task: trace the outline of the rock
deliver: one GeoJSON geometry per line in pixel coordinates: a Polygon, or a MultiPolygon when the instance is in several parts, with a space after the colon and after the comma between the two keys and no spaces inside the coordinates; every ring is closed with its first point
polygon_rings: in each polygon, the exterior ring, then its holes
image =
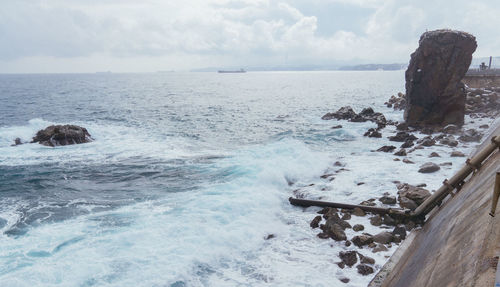
{"type": "Polygon", "coordinates": [[[337,126],[332,126],[331,129],[339,129],[343,127],[342,125],[335,125],[337,126]]]}
{"type": "Polygon", "coordinates": [[[268,234],[265,238],[265,240],[269,240],[276,237],[274,234],[268,234]]]}
{"type": "Polygon", "coordinates": [[[444,162],[439,165],[441,166],[452,166],[452,163],[450,162],[444,162]]]}
{"type": "Polygon", "coordinates": [[[400,131],[404,131],[408,130],[409,126],[408,128],[408,124],[403,122],[404,123],[399,123],[396,127],[396,129],[400,131]]]}
{"type": "Polygon", "coordinates": [[[16,138],[14,141],[14,142],[15,143],[10,146],[15,146],[23,144],[20,138],[16,138]]]}
{"type": "Polygon", "coordinates": [[[390,243],[391,242],[393,237],[392,233],[385,231],[383,231],[373,236],[373,241],[377,243],[386,244],[390,243]]]}
{"type": "Polygon", "coordinates": [[[430,137],[425,137],[427,138],[422,139],[420,143],[423,146],[429,147],[435,145],[436,143],[436,141],[430,137]]]}
{"type": "Polygon", "coordinates": [[[358,255],[360,259],[360,263],[365,264],[371,264],[371,265],[375,264],[375,260],[373,258],[366,256],[362,255],[361,253],[357,252],[358,255]]]}
{"type": "Polygon", "coordinates": [[[465,94],[464,87],[461,81],[470,66],[472,55],[476,48],[477,44],[474,36],[464,32],[449,30],[436,30],[423,33],[419,41],[419,47],[411,56],[410,64],[405,74],[406,84],[406,107],[404,115],[405,121],[411,126],[445,125],[450,124],[462,125],[464,121],[465,107],[465,94]]]}
{"type": "Polygon", "coordinates": [[[399,131],[401,132],[397,132],[397,134],[393,136],[389,137],[388,137],[390,141],[401,142],[405,142],[409,140],[412,141],[417,139],[418,138],[411,134],[408,134],[410,133],[403,131],[399,131]]]}
{"type": "Polygon", "coordinates": [[[407,184],[406,183],[397,186],[398,190],[399,199],[403,198],[407,198],[413,201],[418,205],[419,205],[425,201],[431,195],[429,191],[426,189],[407,184]]]}
{"type": "Polygon", "coordinates": [[[375,226],[380,226],[382,223],[382,219],[380,215],[376,215],[370,218],[370,223],[375,226]]]}
{"type": "Polygon", "coordinates": [[[373,206],[377,205],[373,202],[368,200],[369,201],[364,201],[359,204],[359,205],[368,206],[373,206]]]}
{"type": "Polygon", "coordinates": [[[340,225],[336,224],[334,224],[328,231],[329,236],[336,241],[342,241],[347,239],[346,235],[344,231],[340,225]]]}
{"type": "Polygon", "coordinates": [[[459,141],[466,142],[479,142],[482,137],[482,134],[477,131],[473,129],[469,129],[465,131],[464,131],[462,135],[458,138],[459,141]]]}
{"type": "Polygon", "coordinates": [[[465,154],[459,151],[452,151],[450,155],[452,157],[465,157],[465,154]]]}
{"type": "Polygon", "coordinates": [[[438,153],[434,152],[432,152],[429,156],[430,158],[435,157],[440,157],[440,155],[438,153]]]}
{"type": "Polygon", "coordinates": [[[391,97],[388,101],[384,103],[388,107],[392,107],[396,110],[400,110],[404,109],[406,101],[405,95],[403,93],[399,92],[397,96],[397,97],[393,95],[391,97]]]}
{"type": "Polygon", "coordinates": [[[358,269],[358,273],[362,275],[368,275],[374,273],[374,269],[371,267],[365,264],[360,264],[355,267],[358,269]]]}
{"type": "Polygon", "coordinates": [[[322,239],[326,239],[331,237],[330,236],[328,233],[322,232],[320,233],[318,233],[317,236],[318,237],[322,239]]]}
{"type": "Polygon", "coordinates": [[[351,228],[351,225],[346,221],[342,219],[335,213],[335,214],[329,217],[324,225],[327,230],[331,229],[331,227],[335,224],[339,224],[337,225],[341,226],[342,230],[344,230],[347,228],[351,228]]]}
{"type": "Polygon", "coordinates": [[[319,227],[319,223],[322,219],[322,217],[318,215],[319,216],[316,216],[312,221],[311,220],[310,227],[314,229],[315,228],[319,227]]]}
{"type": "Polygon", "coordinates": [[[410,209],[411,210],[415,210],[418,206],[414,201],[405,197],[401,197],[399,201],[401,202],[399,203],[402,208],[410,209]]]}
{"type": "Polygon", "coordinates": [[[350,220],[351,218],[351,214],[350,213],[347,213],[343,214],[343,215],[341,219],[344,220],[350,220]]]}
{"type": "Polygon", "coordinates": [[[326,207],[317,212],[319,214],[326,214],[330,213],[332,214],[337,212],[339,211],[335,208],[330,207],[326,207]]]}
{"type": "Polygon", "coordinates": [[[351,267],[357,263],[357,252],[355,251],[344,251],[346,252],[341,251],[340,253],[339,251],[339,256],[343,263],[348,266],[351,267]]]}
{"type": "Polygon", "coordinates": [[[355,231],[360,231],[364,230],[364,226],[361,224],[358,224],[354,225],[352,229],[355,231]]]}
{"type": "Polygon", "coordinates": [[[386,152],[391,152],[397,148],[394,146],[382,146],[381,148],[377,149],[377,151],[386,152]]]}
{"type": "Polygon", "coordinates": [[[451,136],[445,136],[447,137],[443,137],[440,141],[439,140],[440,144],[447,145],[453,147],[457,146],[458,145],[458,141],[453,138],[455,137],[451,136]]]}
{"type": "Polygon", "coordinates": [[[408,148],[414,145],[414,144],[413,140],[409,140],[405,141],[400,147],[403,148],[408,148]]]}
{"type": "Polygon", "coordinates": [[[346,268],[345,267],[345,263],[343,262],[338,262],[337,265],[342,269],[346,268]]]}
{"type": "Polygon", "coordinates": [[[363,210],[358,207],[357,207],[353,209],[353,213],[351,214],[358,216],[365,216],[366,214],[363,210]]]}
{"type": "Polygon", "coordinates": [[[333,113],[329,113],[325,114],[322,118],[324,120],[337,119],[348,120],[353,118],[357,115],[356,114],[353,109],[349,106],[344,106],[346,107],[341,107],[338,111],[333,113]]]}
{"type": "Polygon", "coordinates": [[[382,136],[382,134],[377,130],[373,128],[371,128],[363,135],[365,136],[377,138],[381,138],[382,136]]]}
{"type": "Polygon", "coordinates": [[[489,127],[489,125],[485,124],[481,125],[480,124],[479,128],[484,129],[488,129],[489,127]]]}
{"type": "Polygon", "coordinates": [[[410,160],[405,158],[406,159],[401,160],[405,163],[410,164],[414,164],[414,162],[410,160]]]}
{"type": "Polygon", "coordinates": [[[382,217],[382,223],[386,225],[394,225],[396,224],[396,220],[391,217],[390,215],[386,214],[382,217]]]}
{"type": "Polygon", "coordinates": [[[369,244],[373,242],[373,237],[369,235],[365,234],[361,234],[363,235],[358,235],[353,237],[351,241],[352,241],[353,244],[359,247],[361,247],[369,244]]]}
{"type": "Polygon", "coordinates": [[[343,277],[339,279],[342,283],[346,283],[350,282],[350,279],[346,277],[343,277]]]}
{"type": "Polygon", "coordinates": [[[442,129],[443,134],[444,133],[449,134],[455,134],[459,132],[460,130],[460,129],[457,125],[451,124],[447,125],[442,129]]]}
{"type": "Polygon", "coordinates": [[[352,242],[348,240],[345,241],[345,246],[348,247],[352,244],[352,242]]]}
{"type": "Polygon", "coordinates": [[[376,247],[374,247],[372,251],[373,253],[382,252],[388,251],[387,247],[386,247],[382,244],[377,244],[376,247]]]}
{"type": "Polygon", "coordinates": [[[396,202],[396,197],[392,196],[384,195],[383,197],[379,198],[379,201],[383,203],[383,204],[392,205],[396,204],[397,200],[396,202]]]}
{"type": "Polygon", "coordinates": [[[424,163],[426,164],[421,165],[418,171],[420,173],[432,173],[437,171],[441,169],[440,168],[437,164],[430,162],[424,163]]]}
{"type": "Polygon", "coordinates": [[[37,143],[47,146],[51,146],[51,147],[68,145],[86,143],[91,142],[92,140],[91,136],[85,128],[74,125],[52,125],[42,130],[38,131],[34,138],[33,137],[32,143],[37,143]]]}
{"type": "Polygon", "coordinates": [[[403,148],[400,149],[400,150],[394,153],[394,155],[399,156],[406,156],[407,154],[406,150],[403,148]]]}
{"type": "Polygon", "coordinates": [[[395,235],[399,235],[402,240],[403,238],[403,241],[406,237],[406,229],[404,225],[400,224],[401,225],[397,225],[393,230],[392,233],[395,237],[395,235]]]}

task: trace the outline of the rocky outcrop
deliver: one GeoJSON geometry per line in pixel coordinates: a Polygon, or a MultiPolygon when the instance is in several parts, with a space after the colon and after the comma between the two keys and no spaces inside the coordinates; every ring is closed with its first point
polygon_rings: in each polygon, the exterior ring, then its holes
{"type": "Polygon", "coordinates": [[[333,119],[342,120],[348,120],[352,122],[362,122],[371,121],[377,124],[378,128],[384,128],[388,123],[385,117],[382,113],[376,112],[370,107],[364,109],[358,114],[349,106],[341,107],[341,108],[335,112],[326,114],[321,118],[324,120],[329,120],[333,119]]]}
{"type": "Polygon", "coordinates": [[[35,137],[33,138],[32,143],[39,143],[46,146],[52,146],[50,147],[86,143],[91,142],[92,140],[91,136],[85,128],[79,126],[73,125],[52,125],[42,130],[38,131],[35,137]]]}
{"type": "Polygon", "coordinates": [[[408,124],[414,126],[431,126],[451,124],[462,125],[464,121],[465,103],[465,97],[464,86],[461,82],[471,63],[472,55],[476,48],[477,44],[474,36],[464,32],[449,30],[428,31],[421,36],[417,50],[411,56],[411,60],[405,75],[406,81],[406,106],[404,117],[408,124]]]}

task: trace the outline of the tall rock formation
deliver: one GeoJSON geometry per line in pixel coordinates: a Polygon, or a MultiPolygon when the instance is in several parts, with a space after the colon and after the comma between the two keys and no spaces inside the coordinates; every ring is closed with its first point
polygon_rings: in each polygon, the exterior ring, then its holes
{"type": "Polygon", "coordinates": [[[465,97],[464,87],[461,81],[471,64],[472,54],[478,47],[474,36],[465,32],[450,30],[436,30],[423,33],[419,41],[419,46],[411,56],[410,63],[405,73],[406,83],[406,106],[404,116],[407,123],[412,126],[439,126],[449,124],[462,125],[464,121],[465,97]]]}

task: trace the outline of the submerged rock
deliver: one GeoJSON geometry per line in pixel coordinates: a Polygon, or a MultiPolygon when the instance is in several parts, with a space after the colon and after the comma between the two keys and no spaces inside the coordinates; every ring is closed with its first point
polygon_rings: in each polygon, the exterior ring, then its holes
{"type": "Polygon", "coordinates": [[[42,130],[38,131],[35,137],[33,138],[32,143],[37,143],[47,146],[51,146],[51,147],[68,145],[86,143],[91,142],[92,140],[91,136],[85,128],[79,126],[73,125],[52,125],[42,130]]]}
{"type": "Polygon", "coordinates": [[[436,164],[431,162],[427,162],[420,166],[420,167],[418,171],[420,173],[432,173],[437,171],[441,169],[440,168],[439,165],[436,164]]]}
{"type": "Polygon", "coordinates": [[[20,138],[16,138],[14,141],[14,142],[15,143],[10,146],[15,146],[23,144],[20,138]]]}
{"type": "Polygon", "coordinates": [[[465,107],[465,95],[464,86],[461,82],[470,65],[472,58],[472,54],[476,49],[477,45],[475,37],[468,33],[450,30],[436,30],[423,33],[419,41],[419,47],[411,56],[410,64],[405,74],[406,82],[406,106],[404,117],[407,123],[412,126],[446,125],[451,124],[462,125],[464,121],[465,107]]]}

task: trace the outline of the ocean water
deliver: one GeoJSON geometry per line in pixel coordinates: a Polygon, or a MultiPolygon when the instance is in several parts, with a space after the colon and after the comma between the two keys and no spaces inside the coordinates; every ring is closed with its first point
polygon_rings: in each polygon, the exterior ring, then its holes
{"type": "MultiPolygon", "coordinates": [[[[339,286],[365,286],[372,277],[358,275],[355,268],[339,269],[338,251],[354,249],[330,240],[320,240],[308,225],[318,208],[297,208],[289,205],[288,198],[298,191],[309,198],[355,203],[387,193],[396,194],[395,180],[415,184],[426,182],[429,189],[436,189],[443,179],[459,168],[464,159],[444,156],[449,150],[442,147],[417,151],[411,155],[414,165],[407,165],[387,154],[372,151],[391,142],[385,138],[395,132],[394,127],[383,129],[384,139],[363,138],[364,132],[376,124],[321,120],[321,115],[349,104],[357,111],[369,106],[385,114],[388,119],[402,120],[402,113],[385,107],[383,102],[404,88],[404,71],[389,72],[260,72],[240,74],[192,73],[32,75],[0,75],[0,286],[339,286]],[[52,124],[77,124],[87,128],[95,141],[87,144],[52,148],[35,144],[11,145],[17,136],[27,143],[38,130],[52,124]],[[434,174],[424,175],[417,173],[419,163],[427,162],[430,151],[436,151],[444,155],[433,161],[453,163],[434,174]],[[324,173],[337,173],[333,181],[320,178],[324,173]],[[348,284],[339,283],[342,276],[352,279],[348,284]],[[337,161],[342,162],[343,170],[333,164],[337,161]],[[338,124],[343,125],[341,129],[331,129],[338,124]]],[[[379,269],[395,249],[395,244],[389,251],[373,254],[368,250],[359,251],[377,260],[375,268],[379,269]]],[[[368,218],[352,218],[351,224],[364,223],[368,232],[377,233],[378,229],[368,224],[368,218]]],[[[460,151],[470,151],[474,145],[460,144],[460,151]]],[[[355,231],[347,230],[348,238],[355,236],[355,231]]]]}

